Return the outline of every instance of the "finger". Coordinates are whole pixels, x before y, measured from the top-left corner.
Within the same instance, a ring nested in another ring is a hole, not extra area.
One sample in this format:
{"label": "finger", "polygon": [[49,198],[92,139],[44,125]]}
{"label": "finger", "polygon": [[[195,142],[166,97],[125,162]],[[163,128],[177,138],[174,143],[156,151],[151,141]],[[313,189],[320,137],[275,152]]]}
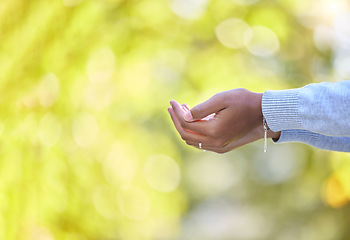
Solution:
{"label": "finger", "polygon": [[218,153],[223,153],[227,152],[231,150],[228,146],[223,147],[219,147],[211,146],[201,143],[201,147],[199,147],[199,142],[186,142],[187,144],[191,146],[199,149],[202,150],[206,151],[206,150]]}
{"label": "finger", "polygon": [[216,113],[220,111],[226,107],[224,99],[225,92],[223,92],[215,95],[206,101],[202,103],[199,104],[191,109],[190,108],[190,112],[188,112],[184,115],[184,119],[189,122],[191,122],[202,119],[206,117],[211,114]]}
{"label": "finger", "polygon": [[207,137],[204,136],[197,133],[188,131],[182,128],[182,127],[174,112],[174,110],[170,107],[169,106],[168,111],[169,113],[176,129],[179,133],[181,137],[184,141],[203,142],[208,142]]}
{"label": "finger", "polygon": [[208,134],[208,128],[209,130],[211,126],[210,121],[198,121],[189,123],[188,121],[187,123],[183,117],[183,116],[185,113],[180,104],[174,100],[171,101],[172,109],[173,111],[182,128],[187,129],[191,131],[199,133],[199,134],[207,136]]}
{"label": "finger", "polygon": [[[215,152],[218,153],[225,153],[229,151],[231,151],[247,144],[253,142],[262,138],[263,134],[261,126],[259,126],[244,136],[235,141],[232,142],[222,147],[218,147],[207,145],[202,144],[202,149]],[[189,146],[190,145],[199,148],[199,143],[197,142],[190,142]]]}
{"label": "finger", "polygon": [[216,148],[214,149],[224,148],[224,146],[218,147],[214,145],[211,141],[209,141],[202,143],[204,142],[192,141],[186,141],[187,144],[195,147],[199,148],[199,143],[203,144],[202,145],[202,149],[212,148],[212,149]]}
{"label": "finger", "polygon": [[225,153],[235,149],[241,146],[245,145],[245,143],[241,142],[240,143],[236,142],[234,142],[230,144],[220,147],[206,145],[202,143],[202,144],[201,148],[199,148],[199,143],[197,142],[185,142],[189,145],[200,149],[205,150],[206,150],[218,153]]}
{"label": "finger", "polygon": [[195,132],[190,131],[186,129],[183,129],[172,108],[170,107],[169,106],[168,110],[172,120],[176,129],[179,133],[181,137],[184,141],[188,141],[207,142],[207,141],[206,137]]}
{"label": "finger", "polygon": [[190,109],[189,105],[185,104],[181,104],[182,107],[185,111],[186,112],[190,110]]}

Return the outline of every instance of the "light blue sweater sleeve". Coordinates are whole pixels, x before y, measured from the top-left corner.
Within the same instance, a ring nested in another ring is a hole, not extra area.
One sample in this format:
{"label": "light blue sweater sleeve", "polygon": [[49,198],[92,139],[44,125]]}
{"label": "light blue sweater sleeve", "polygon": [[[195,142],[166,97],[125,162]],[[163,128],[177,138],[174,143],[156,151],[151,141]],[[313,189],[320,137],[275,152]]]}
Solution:
{"label": "light blue sweater sleeve", "polygon": [[267,91],[263,94],[262,107],[263,114],[271,130],[277,132],[282,130],[281,139],[277,142],[297,141],[309,144],[319,148],[338,151],[350,151],[350,80],[336,83],[320,83],[308,85],[302,88],[296,89],[272,91]]}

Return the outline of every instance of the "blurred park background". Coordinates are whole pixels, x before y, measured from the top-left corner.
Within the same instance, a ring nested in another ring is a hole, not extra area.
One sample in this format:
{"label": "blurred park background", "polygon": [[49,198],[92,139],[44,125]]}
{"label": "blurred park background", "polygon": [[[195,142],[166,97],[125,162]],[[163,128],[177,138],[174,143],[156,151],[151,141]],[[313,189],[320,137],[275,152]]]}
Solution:
{"label": "blurred park background", "polygon": [[171,99],[193,106],[220,91],[241,87],[256,91],[301,87],[312,82],[350,80],[350,2],[346,0],[72,0],[1,0],[0,8],[0,239],[9,240],[255,240],[314,240],[350,239],[350,154],[323,151],[300,144],[269,144],[267,153],[263,154],[263,142],[260,141],[224,155],[200,151],[185,145],[174,128],[166,110]]}

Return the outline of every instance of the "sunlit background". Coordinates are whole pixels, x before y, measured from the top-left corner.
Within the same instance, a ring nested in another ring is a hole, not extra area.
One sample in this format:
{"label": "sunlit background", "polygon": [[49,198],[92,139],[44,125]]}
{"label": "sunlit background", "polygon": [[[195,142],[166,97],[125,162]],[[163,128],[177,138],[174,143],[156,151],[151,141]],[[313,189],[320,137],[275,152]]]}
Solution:
{"label": "sunlit background", "polygon": [[193,106],[220,91],[241,87],[260,92],[270,89],[280,89],[300,87],[312,82],[350,80],[350,1],[344,0],[99,0],[1,0],[0,8],[0,239],[9,240],[248,240],[264,239],[293,240],[322,240],[347,239],[350,233],[350,155],[319,150],[300,144],[275,145],[269,141],[268,153],[263,154],[263,145],[261,141],[224,155],[203,152],[185,145],[173,127],[167,111],[171,98]]}

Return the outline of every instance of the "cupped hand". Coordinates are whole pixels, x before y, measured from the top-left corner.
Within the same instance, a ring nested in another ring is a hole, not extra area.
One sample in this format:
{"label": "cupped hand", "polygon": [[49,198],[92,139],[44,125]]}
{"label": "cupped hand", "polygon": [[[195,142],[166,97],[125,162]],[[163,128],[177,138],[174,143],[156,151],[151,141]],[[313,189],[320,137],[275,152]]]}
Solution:
{"label": "cupped hand", "polygon": [[[174,124],[182,139],[189,145],[197,147],[201,144],[203,149],[209,150],[214,152],[223,153],[259,139],[263,137],[263,132],[261,102],[262,94],[251,92],[245,89],[235,89],[219,93],[208,100],[198,105],[191,109],[185,104],[181,105],[173,99],[170,103],[171,105],[168,110]],[[277,133],[269,132],[270,137],[277,137]]]}

